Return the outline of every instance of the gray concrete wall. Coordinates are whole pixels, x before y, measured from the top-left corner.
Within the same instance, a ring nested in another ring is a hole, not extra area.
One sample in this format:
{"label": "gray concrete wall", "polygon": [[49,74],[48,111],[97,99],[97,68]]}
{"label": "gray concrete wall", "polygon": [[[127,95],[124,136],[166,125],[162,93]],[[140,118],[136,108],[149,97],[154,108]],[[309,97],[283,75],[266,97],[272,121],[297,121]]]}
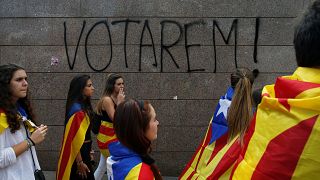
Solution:
{"label": "gray concrete wall", "polygon": [[[49,134],[46,142],[37,147],[41,164],[44,170],[55,170],[63,131],[63,115],[68,85],[72,77],[80,73],[91,74],[96,90],[93,103],[100,97],[107,73],[114,72],[122,74],[125,80],[127,97],[150,100],[155,107],[160,124],[158,138],[154,145],[154,156],[163,175],[178,176],[204,136],[218,98],[223,95],[229,84],[229,73],[235,70],[235,57],[238,67],[258,68],[261,72],[255,84],[257,88],[273,82],[277,76],[291,73],[296,67],[292,43],[294,26],[302,11],[310,4],[311,0],[257,0],[253,1],[237,0],[205,0],[201,1],[185,0],[137,0],[133,1],[115,0],[54,0],[0,0],[0,64],[11,62],[24,66],[28,72],[34,107],[39,121],[49,125]],[[67,42],[70,63],[74,61],[74,55],[84,20],[85,24],[73,69],[68,65],[64,37]],[[154,44],[157,66],[152,65],[155,61],[152,47],[143,47],[140,55],[141,37],[143,33],[143,44]],[[115,24],[115,21],[122,21],[127,19],[138,21],[140,23],[130,23],[127,28],[127,36],[125,41],[125,23]],[[229,44],[225,43],[214,22],[216,22],[226,38],[231,30]],[[168,49],[174,58],[174,62],[163,46],[172,44],[178,40],[177,44]],[[189,67],[185,44],[201,44],[189,48]],[[57,58],[60,62],[56,65],[51,65],[51,58]],[[94,71],[104,68],[110,60],[112,50],[112,58],[108,67],[101,72]],[[231,31],[232,23],[237,20],[237,28]],[[142,29],[147,21],[151,31]],[[110,33],[104,24],[94,25],[106,20]],[[255,46],[257,51],[257,62],[254,62],[254,52]],[[187,72],[189,70],[204,69],[204,71]],[[257,32],[257,17],[260,24]],[[66,37],[64,33],[64,22],[66,26]],[[139,72],[139,59],[141,59],[141,68]],[[235,31],[237,43],[235,52]],[[212,36],[215,27],[215,40]],[[93,67],[88,66],[88,60]],[[94,27],[90,34],[88,31]],[[128,67],[124,64],[126,59]],[[177,100],[172,99],[177,95]]]}

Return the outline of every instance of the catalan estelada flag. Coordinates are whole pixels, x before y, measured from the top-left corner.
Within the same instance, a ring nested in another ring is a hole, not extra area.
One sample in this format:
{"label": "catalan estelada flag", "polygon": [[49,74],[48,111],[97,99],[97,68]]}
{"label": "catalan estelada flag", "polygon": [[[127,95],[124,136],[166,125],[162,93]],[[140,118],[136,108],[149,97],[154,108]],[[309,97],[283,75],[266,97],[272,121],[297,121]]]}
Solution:
{"label": "catalan estelada flag", "polygon": [[255,180],[276,179],[282,180],[291,179],[320,179],[320,105],[320,69],[299,67],[292,76],[287,76],[279,77],[274,85],[265,86],[262,93],[263,97],[258,109],[255,117],[252,121],[245,138],[245,143],[241,153],[234,166],[231,179],[251,179]]}
{"label": "catalan estelada flag", "polygon": [[103,154],[106,159],[109,155],[108,145],[113,142],[117,141],[116,135],[113,128],[113,123],[111,122],[106,121],[102,121],[99,130],[99,132],[97,136],[97,142],[99,149],[102,155]]}
{"label": "catalan estelada flag", "polygon": [[[7,117],[3,109],[0,109],[0,134],[4,132],[5,129],[9,127],[9,125],[7,121]],[[34,127],[30,126],[31,125],[27,123],[25,124],[29,131],[30,132],[32,133],[35,129]],[[25,112],[25,117],[26,117],[26,113]],[[29,121],[31,120],[27,120],[27,117],[26,120]],[[21,109],[20,107],[19,109]]]}
{"label": "catalan estelada flag", "polygon": [[56,178],[58,180],[66,180],[70,179],[70,177],[71,169],[77,155],[80,151],[80,149],[83,143],[84,143],[85,137],[86,132],[90,124],[90,120],[87,114],[81,109],[81,105],[77,103],[74,103],[70,109],[65,127],[63,138],[62,145],[59,158],[58,163]]}
{"label": "catalan estelada flag", "polygon": [[179,178],[180,179],[219,179],[229,179],[232,168],[234,163],[238,157],[240,153],[240,145],[237,137],[229,143],[227,143],[227,130],[228,132],[227,120],[226,120],[228,108],[230,107],[233,94],[233,89],[230,87],[225,95],[221,97],[215,111],[214,115],[211,120],[205,137],[203,141],[199,146],[192,158],[186,166]]}
{"label": "catalan estelada flag", "polygon": [[117,142],[111,143],[109,146],[110,153],[111,155],[107,160],[107,168],[108,180],[133,180],[137,179],[146,180],[154,180],[154,176],[150,166],[144,162],[143,162],[141,157],[136,153],[123,145],[118,141]]}

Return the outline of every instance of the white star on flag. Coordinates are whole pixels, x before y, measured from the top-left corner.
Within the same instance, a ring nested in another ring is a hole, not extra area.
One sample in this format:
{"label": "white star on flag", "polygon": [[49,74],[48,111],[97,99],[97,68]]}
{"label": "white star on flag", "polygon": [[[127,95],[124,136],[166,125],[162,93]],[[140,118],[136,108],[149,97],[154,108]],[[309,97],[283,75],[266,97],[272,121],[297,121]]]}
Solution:
{"label": "white star on flag", "polygon": [[223,113],[223,114],[226,119],[227,115],[227,112],[229,107],[231,103],[231,101],[227,99],[220,99],[219,101],[220,107],[218,111],[216,116],[217,116],[222,113]]}

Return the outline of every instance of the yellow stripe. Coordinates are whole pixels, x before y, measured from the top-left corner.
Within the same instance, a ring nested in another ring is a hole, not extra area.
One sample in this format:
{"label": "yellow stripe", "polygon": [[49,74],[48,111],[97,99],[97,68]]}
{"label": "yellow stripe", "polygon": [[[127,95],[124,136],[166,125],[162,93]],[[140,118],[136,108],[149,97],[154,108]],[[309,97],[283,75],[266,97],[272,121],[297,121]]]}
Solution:
{"label": "yellow stripe", "polygon": [[[296,125],[302,121],[320,114],[320,88],[315,88],[302,92],[294,99],[288,99],[288,103],[290,106],[290,111],[277,101],[279,100],[275,98],[274,85],[269,85],[264,88],[263,93],[269,93],[270,97],[263,97],[261,104],[259,106],[257,114],[255,131],[250,141],[243,161],[240,162],[234,173],[233,179],[250,179],[257,165],[265,151],[267,146],[271,140],[291,127]],[[318,153],[320,148],[318,141],[320,127],[318,118],[312,133],[305,147],[297,166],[293,179],[302,177],[308,179],[305,175],[312,177],[319,177],[320,175],[319,167],[320,165]],[[298,68],[294,75],[285,77],[285,78],[290,79],[303,80],[307,79],[319,83],[320,77],[320,70],[310,71],[310,68]],[[308,172],[313,171],[312,174]]]}
{"label": "yellow stripe", "polygon": [[[97,140],[103,143],[107,143],[105,142],[110,141],[116,139],[116,135],[115,134],[112,136],[108,136],[104,134],[100,133],[98,133],[97,138]],[[101,127],[102,126],[109,128],[113,128],[113,123],[105,121],[102,121],[101,123]],[[107,158],[110,154],[108,149],[101,149],[99,148],[100,151],[103,156]]]}
{"label": "yellow stripe", "polygon": [[135,180],[139,178],[140,170],[142,166],[142,163],[139,163],[139,164],[132,168],[125,178],[127,180]]}
{"label": "yellow stripe", "polygon": [[68,122],[66,125],[64,134],[63,135],[63,139],[62,146],[60,152],[60,156],[58,162],[57,172],[60,172],[60,166],[62,158],[62,154],[64,151],[65,146],[66,142],[67,135],[69,134],[70,127],[72,123],[72,120],[69,120],[72,119],[73,119],[75,115],[74,113],[69,119]]}
{"label": "yellow stripe", "polygon": [[3,133],[4,130],[9,127],[8,123],[7,122],[6,114],[4,113],[0,113],[0,134]]}
{"label": "yellow stripe", "polygon": [[[194,170],[195,172],[195,168],[200,157],[201,149],[202,149],[201,147],[195,156],[191,164],[190,163],[190,167],[187,170],[184,175],[179,178],[183,179],[187,179],[193,172]],[[213,117],[212,117],[210,121],[209,125],[207,129],[206,134],[204,138],[205,139],[207,138],[209,131],[210,128],[212,123]],[[198,176],[197,173],[193,175],[193,177]],[[200,145],[203,147],[205,142],[204,142]]]}
{"label": "yellow stripe", "polygon": [[320,145],[319,141],[320,133],[320,115],[317,119],[312,132],[305,146],[294,173],[292,179],[301,179],[302,176],[304,180],[305,179],[315,179],[315,177],[320,177],[320,173],[319,168],[320,164],[319,153]]}
{"label": "yellow stripe", "polygon": [[[203,153],[200,158],[199,156],[201,151],[198,151],[190,167],[181,178],[182,179],[187,179],[195,170],[195,172],[191,178],[191,179],[195,179],[202,180],[207,179],[208,175],[209,177],[215,169],[222,158],[232,145],[238,138],[238,136],[237,136],[229,143],[222,148],[210,162],[207,166],[207,164],[215,147],[215,142],[205,147]],[[231,167],[223,174],[223,178],[226,178],[230,176],[232,168]],[[208,129],[205,138],[207,138],[209,130],[209,127]],[[198,159],[199,161],[197,168],[198,169],[195,169],[196,163],[197,165]],[[212,119],[211,120],[209,126],[210,127],[211,127]]]}
{"label": "yellow stripe", "polygon": [[238,136],[237,136],[229,143],[222,148],[216,155],[208,165],[207,164],[212,153],[214,148],[213,143],[211,147],[209,145],[205,150],[205,152],[201,160],[201,165],[199,162],[199,167],[197,173],[199,173],[199,177],[203,177],[205,179],[211,175],[218,165],[225,154],[227,152],[234,142],[238,140]]}
{"label": "yellow stripe", "polygon": [[[80,149],[85,139],[85,135],[90,123],[90,120],[86,113],[85,116],[86,117],[82,121],[78,130],[72,142],[71,148],[71,152],[69,158],[64,174],[62,178],[63,180],[67,180],[70,178],[71,168],[74,161],[77,155],[80,151]],[[66,126],[66,132],[64,133],[64,137],[62,151],[60,152],[64,152],[65,145],[66,143],[66,139],[69,133],[70,128],[73,119],[76,114],[74,114],[69,120]],[[61,164],[61,157],[63,156],[60,156],[59,161],[58,163]],[[58,166],[58,171],[60,171],[60,166]]]}
{"label": "yellow stripe", "polygon": [[298,67],[292,76],[282,76],[285,78],[295,80],[300,80],[300,81],[316,83],[320,84],[320,69],[312,68]]}
{"label": "yellow stripe", "polygon": [[233,166],[229,166],[231,167],[223,174],[219,177],[219,180],[229,180],[230,178],[231,173],[234,165],[231,165]]}

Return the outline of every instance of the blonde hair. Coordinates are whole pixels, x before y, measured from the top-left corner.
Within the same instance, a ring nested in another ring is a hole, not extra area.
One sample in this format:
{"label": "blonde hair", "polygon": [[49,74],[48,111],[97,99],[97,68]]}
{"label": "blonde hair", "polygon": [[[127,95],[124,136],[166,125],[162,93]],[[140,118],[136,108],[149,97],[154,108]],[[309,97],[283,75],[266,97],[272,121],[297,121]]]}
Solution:
{"label": "blonde hair", "polygon": [[246,68],[239,68],[236,72],[231,74],[231,83],[234,89],[234,93],[230,107],[228,111],[227,122],[228,120],[228,142],[231,142],[238,134],[241,145],[243,144],[244,135],[248,127],[253,114],[252,111],[253,101],[251,93],[252,93],[252,85],[255,77],[251,71]]}

